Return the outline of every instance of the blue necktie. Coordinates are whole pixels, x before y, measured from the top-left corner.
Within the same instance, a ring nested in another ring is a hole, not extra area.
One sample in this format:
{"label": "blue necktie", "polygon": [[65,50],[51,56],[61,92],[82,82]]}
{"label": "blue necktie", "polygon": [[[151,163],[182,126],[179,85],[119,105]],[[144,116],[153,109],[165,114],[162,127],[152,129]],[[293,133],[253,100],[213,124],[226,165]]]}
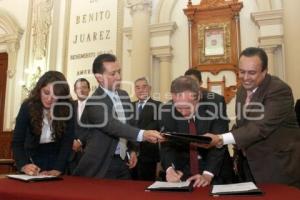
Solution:
{"label": "blue necktie", "polygon": [[141,113],[143,109],[143,102],[141,100],[138,104],[138,114],[142,114]]}

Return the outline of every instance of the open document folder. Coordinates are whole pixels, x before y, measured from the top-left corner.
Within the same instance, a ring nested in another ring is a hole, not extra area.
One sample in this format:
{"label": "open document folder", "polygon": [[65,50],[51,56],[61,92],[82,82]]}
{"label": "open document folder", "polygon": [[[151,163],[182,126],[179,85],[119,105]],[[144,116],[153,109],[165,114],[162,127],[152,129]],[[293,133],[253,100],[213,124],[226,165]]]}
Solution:
{"label": "open document folder", "polygon": [[231,184],[217,185],[213,185],[211,193],[211,195],[261,195],[263,194],[261,190],[252,182],[246,182],[242,183]]}
{"label": "open document folder", "polygon": [[8,178],[19,180],[27,182],[43,181],[54,180],[62,180],[62,177],[60,176],[43,175],[32,176],[23,174],[16,174],[14,175],[7,175]]}
{"label": "open document folder", "polygon": [[212,140],[210,137],[199,135],[191,135],[187,133],[181,133],[171,132],[167,132],[162,134],[168,139],[166,140],[177,142],[197,143],[204,144],[210,144]]}
{"label": "open document folder", "polygon": [[183,182],[177,182],[175,183],[169,182],[156,181],[145,189],[147,190],[145,191],[166,191],[189,192],[193,190],[192,182],[185,181]]}

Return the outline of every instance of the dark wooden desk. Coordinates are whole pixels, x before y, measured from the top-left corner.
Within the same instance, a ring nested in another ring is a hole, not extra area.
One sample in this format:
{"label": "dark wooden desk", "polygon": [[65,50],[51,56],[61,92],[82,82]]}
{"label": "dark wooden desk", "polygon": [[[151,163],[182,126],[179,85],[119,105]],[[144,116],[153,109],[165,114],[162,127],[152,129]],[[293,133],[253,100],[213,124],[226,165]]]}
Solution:
{"label": "dark wooden desk", "polygon": [[226,196],[214,197],[209,195],[210,187],[196,189],[192,192],[145,192],[144,190],[151,182],[131,181],[124,181],[104,180],[73,177],[64,177],[64,180],[59,181],[39,182],[35,182],[27,183],[15,180],[8,179],[6,178],[0,179],[0,199],[7,200],[86,200],[156,200],[160,199],[167,200],[207,200],[211,199],[220,200],[281,200],[300,200],[300,190],[295,188],[282,185],[261,185],[260,188],[266,193],[262,196]]}

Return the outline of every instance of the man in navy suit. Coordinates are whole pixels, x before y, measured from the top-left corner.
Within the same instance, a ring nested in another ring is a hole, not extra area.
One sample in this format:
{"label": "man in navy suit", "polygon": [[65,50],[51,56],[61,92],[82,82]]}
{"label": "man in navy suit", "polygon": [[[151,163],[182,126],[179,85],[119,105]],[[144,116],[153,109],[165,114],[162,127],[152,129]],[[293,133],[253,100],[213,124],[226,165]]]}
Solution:
{"label": "man in navy suit", "polygon": [[[150,97],[151,87],[148,82],[148,80],[144,77],[140,77],[135,82],[135,94],[138,100],[133,102],[135,111],[135,115],[134,126],[142,129],[149,130],[159,130],[159,126],[158,119],[159,109],[161,102],[155,100]],[[156,178],[157,171],[159,167],[159,148],[158,144],[153,144],[146,141],[139,144],[139,152],[137,168],[137,178],[140,180],[145,180],[154,181]]]}

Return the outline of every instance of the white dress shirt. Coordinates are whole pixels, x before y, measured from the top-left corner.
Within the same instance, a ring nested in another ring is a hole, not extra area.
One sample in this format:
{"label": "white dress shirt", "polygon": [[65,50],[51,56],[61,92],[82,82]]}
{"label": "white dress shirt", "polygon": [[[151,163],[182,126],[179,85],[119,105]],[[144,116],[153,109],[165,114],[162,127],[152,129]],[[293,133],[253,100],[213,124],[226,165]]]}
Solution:
{"label": "white dress shirt", "polygon": [[51,125],[52,127],[52,120],[48,119],[47,115],[49,115],[50,110],[48,110],[44,109],[43,112],[43,121],[42,130],[40,138],[40,144],[48,143],[53,142],[54,142],[54,140],[52,136]]}

